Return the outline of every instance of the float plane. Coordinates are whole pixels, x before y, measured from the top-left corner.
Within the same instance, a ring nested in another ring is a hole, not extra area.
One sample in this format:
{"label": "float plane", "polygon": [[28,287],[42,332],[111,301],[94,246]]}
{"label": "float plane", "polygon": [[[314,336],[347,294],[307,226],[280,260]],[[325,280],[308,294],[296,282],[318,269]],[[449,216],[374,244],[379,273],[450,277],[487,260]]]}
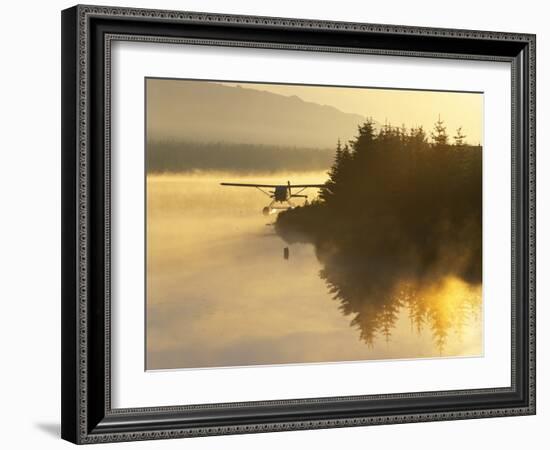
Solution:
{"label": "float plane", "polygon": [[[249,184],[247,183],[229,183],[225,182],[219,183],[223,186],[244,187],[256,188],[273,200],[266,206],[265,206],[262,211],[266,216],[279,211],[294,208],[295,206],[291,199],[296,198],[303,198],[308,199],[307,195],[301,193],[309,188],[321,188],[325,186],[324,184],[300,184],[292,185],[289,180],[286,185]],[[294,193],[292,189],[298,189]]]}

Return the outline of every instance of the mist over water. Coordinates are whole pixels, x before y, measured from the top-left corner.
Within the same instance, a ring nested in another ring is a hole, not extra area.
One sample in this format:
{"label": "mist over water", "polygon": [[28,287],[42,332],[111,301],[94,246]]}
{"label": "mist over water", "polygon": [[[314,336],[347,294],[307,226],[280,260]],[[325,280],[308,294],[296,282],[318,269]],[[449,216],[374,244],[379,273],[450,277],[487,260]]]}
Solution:
{"label": "mist over water", "polygon": [[[404,290],[402,301],[395,303],[393,329],[388,333],[382,332],[365,339],[357,322],[357,311],[346,310],[344,302],[330,290],[330,284],[322,276],[323,268],[316,255],[313,245],[305,243],[287,244],[276,234],[272,225],[276,216],[264,217],[260,211],[271,200],[257,189],[222,187],[219,182],[283,184],[323,183],[327,177],[325,172],[308,172],[289,174],[249,175],[207,172],[191,174],[147,175],[147,369],[210,367],[447,356],[469,356],[482,354],[481,289],[452,278],[445,279],[437,285],[420,287],[428,305],[438,312],[439,328],[446,332],[443,347],[428,316],[424,321],[411,319],[412,311]],[[368,298],[361,307],[362,321],[368,314]],[[283,258],[283,249],[289,246],[289,260]],[[308,190],[311,197],[315,196],[315,190]]]}

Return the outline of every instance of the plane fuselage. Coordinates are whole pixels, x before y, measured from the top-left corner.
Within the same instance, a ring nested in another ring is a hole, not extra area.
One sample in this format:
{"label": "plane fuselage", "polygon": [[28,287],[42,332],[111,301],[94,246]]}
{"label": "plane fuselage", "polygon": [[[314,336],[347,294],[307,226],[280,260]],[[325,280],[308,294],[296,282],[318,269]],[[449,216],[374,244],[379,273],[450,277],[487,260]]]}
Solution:
{"label": "plane fuselage", "polygon": [[284,185],[279,185],[281,186],[276,186],[274,190],[274,197],[273,195],[274,200],[279,202],[283,202],[287,201],[290,197],[291,193],[289,187]]}

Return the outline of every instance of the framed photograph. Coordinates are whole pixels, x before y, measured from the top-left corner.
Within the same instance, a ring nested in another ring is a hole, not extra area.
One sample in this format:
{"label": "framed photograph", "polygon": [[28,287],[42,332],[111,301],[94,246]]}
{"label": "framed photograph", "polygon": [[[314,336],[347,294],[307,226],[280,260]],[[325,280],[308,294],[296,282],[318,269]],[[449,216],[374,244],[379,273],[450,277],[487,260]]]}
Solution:
{"label": "framed photograph", "polygon": [[535,414],[535,35],[524,34],[88,6],[76,6],[62,12],[62,437],[76,444]]}

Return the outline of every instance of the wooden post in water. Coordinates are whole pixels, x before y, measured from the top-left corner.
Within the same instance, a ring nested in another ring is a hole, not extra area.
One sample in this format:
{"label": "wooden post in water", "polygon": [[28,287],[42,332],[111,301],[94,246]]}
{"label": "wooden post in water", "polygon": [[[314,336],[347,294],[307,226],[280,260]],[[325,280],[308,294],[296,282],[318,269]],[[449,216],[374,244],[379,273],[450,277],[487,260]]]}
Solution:
{"label": "wooden post in water", "polygon": [[286,247],[284,249],[283,255],[284,253],[284,259],[287,260],[289,259],[289,249],[290,248]]}

